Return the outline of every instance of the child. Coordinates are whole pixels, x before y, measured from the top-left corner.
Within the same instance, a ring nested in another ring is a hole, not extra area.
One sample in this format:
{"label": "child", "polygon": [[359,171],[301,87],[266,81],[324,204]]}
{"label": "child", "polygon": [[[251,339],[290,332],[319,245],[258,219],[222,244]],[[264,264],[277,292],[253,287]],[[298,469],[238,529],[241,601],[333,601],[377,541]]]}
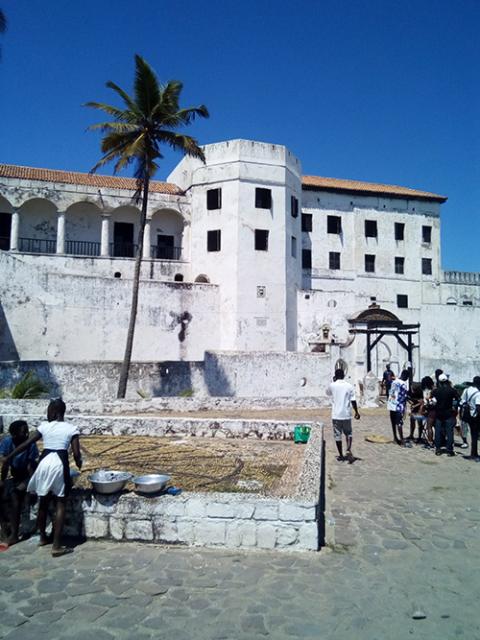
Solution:
{"label": "child", "polygon": [[[28,450],[31,444],[43,439],[44,448],[37,469],[29,481],[27,489],[30,493],[34,493],[40,497],[38,511],[37,524],[40,534],[39,547],[52,543],[52,557],[59,557],[72,550],[61,546],[61,539],[64,525],[66,500],[71,487],[71,480],[68,451],[71,447],[76,465],[81,470],[82,464],[79,441],[79,431],[71,424],[64,421],[66,407],[61,398],[51,400],[47,410],[47,421],[41,423],[31,436],[5,458],[7,462],[17,454]],[[46,533],[46,527],[49,502],[55,496],[56,506],[52,542]]]}
{"label": "child", "polygon": [[[21,514],[26,494],[27,485],[30,478],[35,470],[38,458],[38,450],[35,444],[31,443],[26,450],[12,457],[9,461],[2,465],[1,478],[2,491],[5,495],[5,489],[4,485],[10,468],[13,487],[12,496],[12,508],[10,516],[10,535],[7,541],[9,545],[13,545],[19,541],[19,530]],[[22,420],[17,420],[12,423],[9,428],[9,436],[5,437],[0,443],[0,466],[4,457],[12,453],[17,447],[28,440],[29,435],[28,424]]]}

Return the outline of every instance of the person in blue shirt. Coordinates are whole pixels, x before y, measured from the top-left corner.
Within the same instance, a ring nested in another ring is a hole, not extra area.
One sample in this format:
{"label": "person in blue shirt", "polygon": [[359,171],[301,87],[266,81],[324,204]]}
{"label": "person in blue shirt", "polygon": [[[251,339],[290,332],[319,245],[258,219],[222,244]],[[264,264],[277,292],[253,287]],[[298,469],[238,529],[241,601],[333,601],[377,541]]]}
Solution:
{"label": "person in blue shirt", "polygon": [[19,530],[21,514],[26,494],[27,484],[36,467],[39,455],[37,447],[35,443],[30,444],[26,450],[15,456],[6,464],[2,465],[2,459],[12,453],[16,448],[27,440],[29,436],[28,424],[23,420],[16,420],[9,426],[9,435],[2,439],[0,443],[0,467],[2,468],[0,480],[0,501],[5,505],[7,475],[9,470],[13,487],[11,494],[12,502],[12,508],[10,514],[10,533],[7,543],[11,545],[19,542]]}

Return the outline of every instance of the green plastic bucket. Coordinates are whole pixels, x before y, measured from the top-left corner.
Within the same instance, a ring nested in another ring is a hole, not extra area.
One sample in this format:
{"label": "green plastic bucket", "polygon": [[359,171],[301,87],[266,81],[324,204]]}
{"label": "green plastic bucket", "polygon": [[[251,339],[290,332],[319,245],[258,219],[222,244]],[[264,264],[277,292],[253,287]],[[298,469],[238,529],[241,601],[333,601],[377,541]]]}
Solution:
{"label": "green plastic bucket", "polygon": [[294,441],[296,444],[301,443],[307,443],[309,439],[310,435],[311,428],[308,426],[299,424],[295,426],[294,431]]}

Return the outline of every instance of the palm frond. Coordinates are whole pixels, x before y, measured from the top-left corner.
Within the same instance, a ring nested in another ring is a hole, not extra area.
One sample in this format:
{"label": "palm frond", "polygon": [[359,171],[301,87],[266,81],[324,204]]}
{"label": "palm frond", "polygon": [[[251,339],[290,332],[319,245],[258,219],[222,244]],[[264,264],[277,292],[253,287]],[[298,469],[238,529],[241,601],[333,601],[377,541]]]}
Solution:
{"label": "palm frond", "polygon": [[24,375],[11,391],[11,395],[12,399],[31,399],[43,397],[47,394],[49,390],[48,386],[39,379],[33,371],[29,370]]}
{"label": "palm frond", "polygon": [[88,126],[87,130],[99,130],[105,132],[130,133],[134,133],[139,131],[139,127],[137,125],[125,123],[117,122],[104,122]]}
{"label": "palm frond", "polygon": [[0,33],[4,33],[7,29],[7,20],[5,15],[3,11],[0,8]]}
{"label": "palm frond", "polygon": [[138,113],[138,106],[135,101],[131,98],[129,94],[122,89],[122,88],[112,81],[108,81],[106,84],[107,87],[115,91],[124,101],[127,106],[129,111],[136,113]]}
{"label": "palm frond", "polygon": [[114,106],[103,103],[93,102],[87,102],[82,106],[85,106],[98,109],[103,111],[117,120],[126,121],[128,122],[131,116],[129,112],[118,108]]}
{"label": "palm frond", "polygon": [[136,68],[134,85],[135,101],[137,106],[142,113],[144,117],[148,117],[151,113],[154,107],[160,101],[160,86],[157,78],[152,69],[144,59],[137,54],[135,57]]}
{"label": "palm frond", "polygon": [[157,139],[167,144],[175,150],[183,152],[190,156],[198,158],[204,162],[205,162],[205,156],[203,151],[196,140],[193,137],[169,131],[163,130],[161,131],[157,131]]}

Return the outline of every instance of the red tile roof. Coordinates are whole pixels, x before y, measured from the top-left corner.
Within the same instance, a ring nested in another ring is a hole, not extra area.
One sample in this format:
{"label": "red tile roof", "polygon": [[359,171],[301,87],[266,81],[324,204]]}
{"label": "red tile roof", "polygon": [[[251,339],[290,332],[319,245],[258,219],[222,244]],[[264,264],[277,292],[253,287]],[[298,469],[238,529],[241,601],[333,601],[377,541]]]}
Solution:
{"label": "red tile roof", "polygon": [[[60,183],[91,186],[99,188],[125,189],[135,191],[136,187],[136,180],[132,178],[117,177],[94,174],[36,168],[4,164],[0,164],[0,178],[11,178],[44,181]],[[177,185],[169,183],[156,181],[151,181],[150,188],[151,192],[175,195],[181,195],[183,192]]]}
{"label": "red tile roof", "polygon": [[390,197],[419,199],[440,202],[445,202],[448,197],[424,191],[393,185],[389,185],[344,179],[328,178],[317,176],[303,176],[302,181],[303,188],[307,190],[316,190],[363,194],[363,195],[370,194],[382,195]]}

